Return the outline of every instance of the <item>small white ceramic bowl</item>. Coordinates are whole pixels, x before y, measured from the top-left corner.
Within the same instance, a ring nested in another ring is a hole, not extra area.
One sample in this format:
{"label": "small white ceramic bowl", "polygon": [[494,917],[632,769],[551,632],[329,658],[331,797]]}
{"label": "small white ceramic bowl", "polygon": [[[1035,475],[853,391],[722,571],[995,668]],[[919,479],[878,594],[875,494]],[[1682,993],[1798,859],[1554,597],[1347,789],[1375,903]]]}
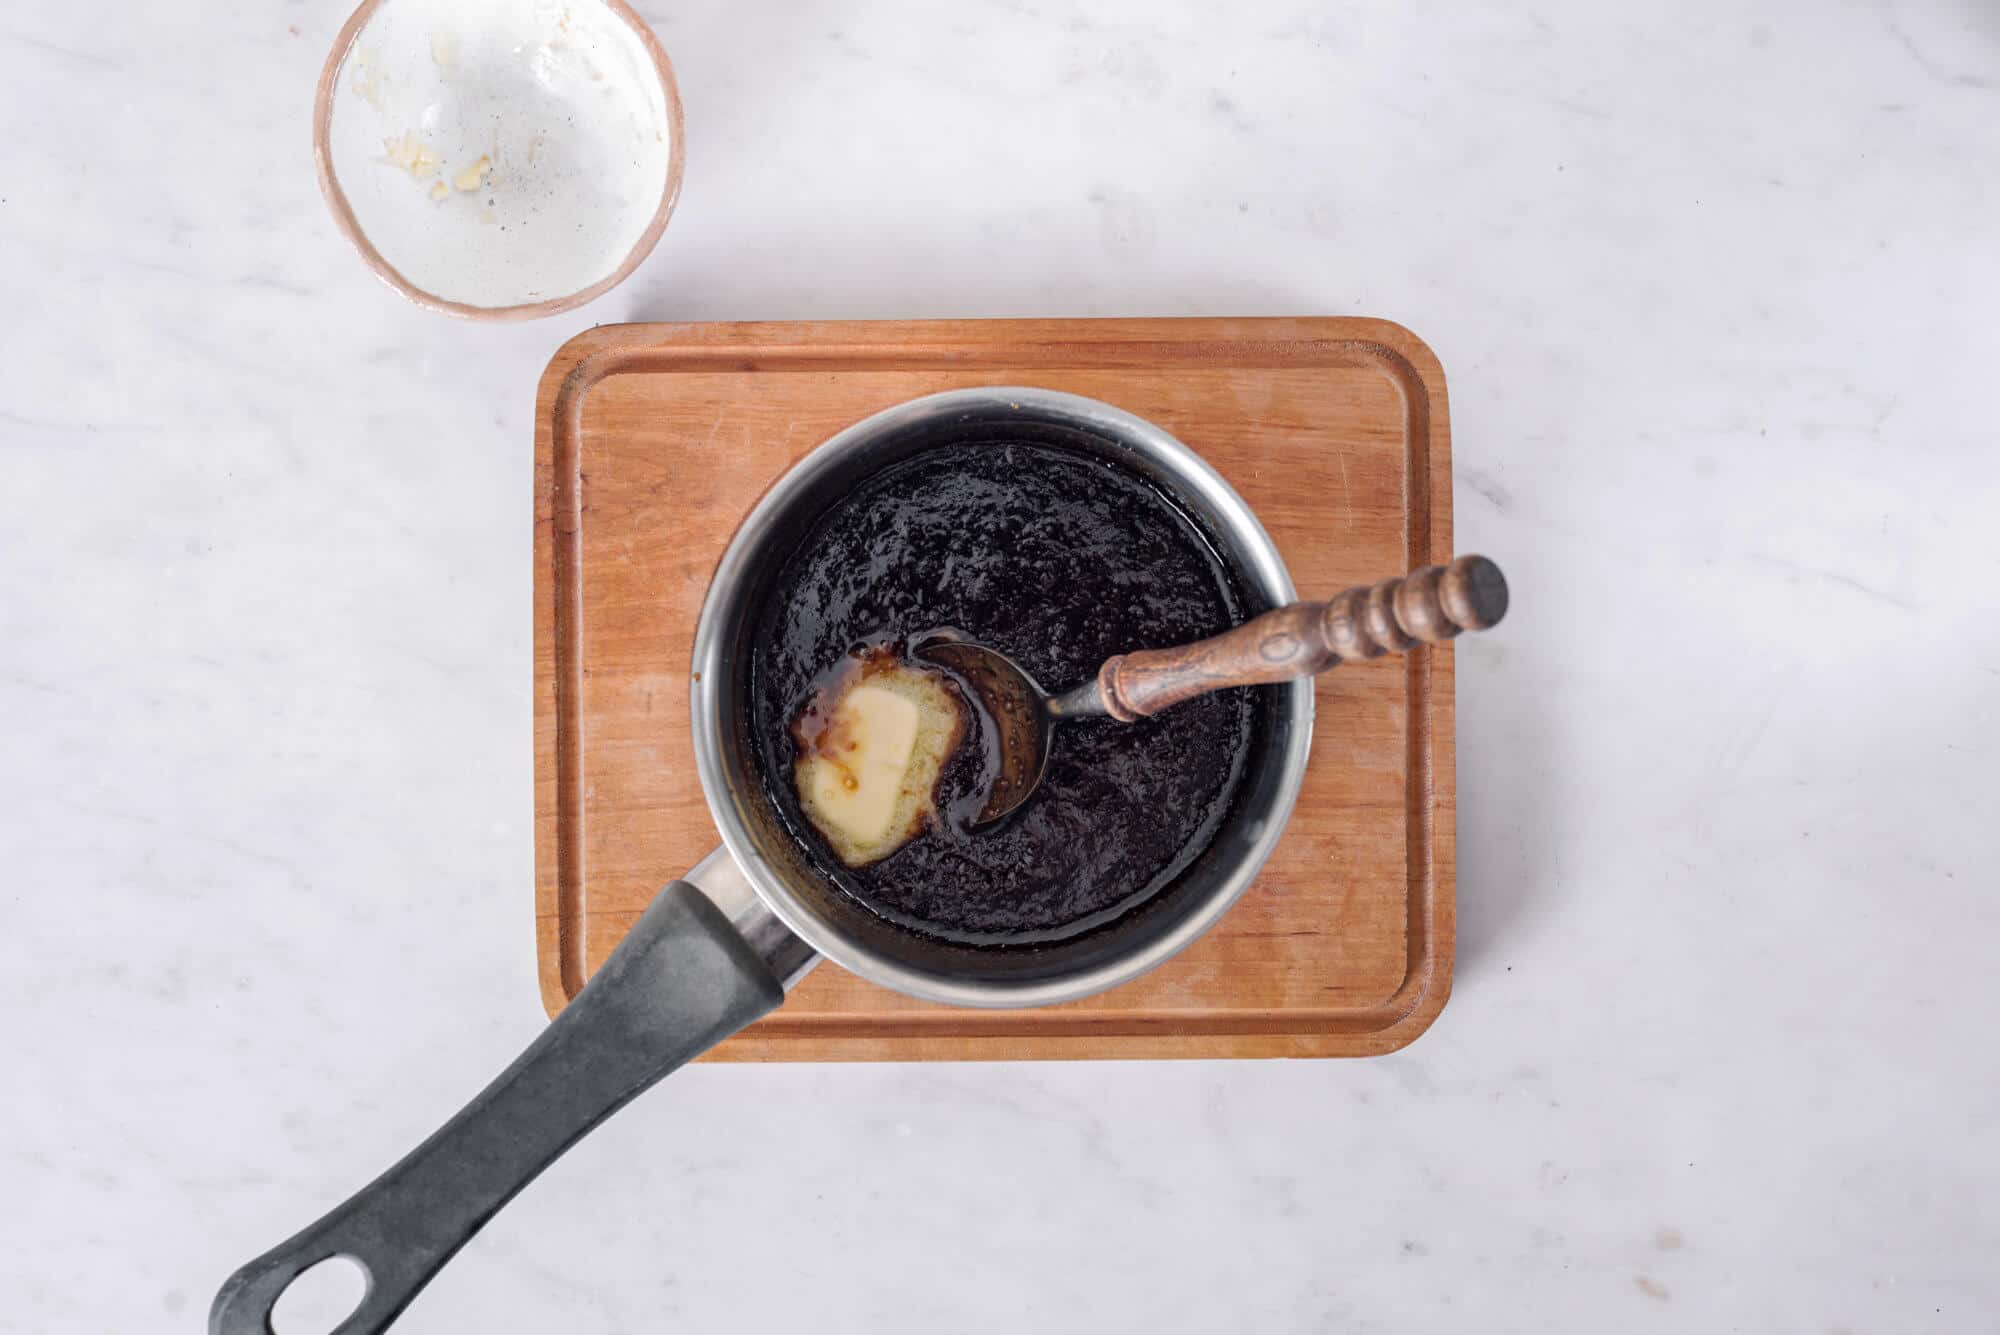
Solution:
{"label": "small white ceramic bowl", "polygon": [[623,0],[364,0],[336,37],[317,87],[313,146],[321,189],[341,231],[382,279],[422,306],[474,319],[522,319],[554,314],[589,302],[627,277],[655,246],[677,201],[683,166],[681,107],[671,65],[653,34]]}

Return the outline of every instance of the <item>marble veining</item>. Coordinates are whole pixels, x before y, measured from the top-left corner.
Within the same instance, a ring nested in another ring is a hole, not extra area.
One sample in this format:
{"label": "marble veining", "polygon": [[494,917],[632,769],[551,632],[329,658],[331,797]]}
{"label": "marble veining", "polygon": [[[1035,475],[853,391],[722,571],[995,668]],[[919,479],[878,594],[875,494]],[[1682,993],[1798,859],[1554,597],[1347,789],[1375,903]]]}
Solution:
{"label": "marble veining", "polygon": [[625,1111],[513,1204],[411,1309],[400,1330],[1372,1330],[1982,1331],[2000,1308],[2000,1048],[1994,1044],[2000,641],[1990,609],[2000,477],[1988,390],[2000,358],[2000,11],[1971,0],[1812,8],[1772,3],[1523,7],[1086,3],[639,5],[674,59],[688,113],[686,189],[661,247],[620,290],[573,315],[521,326],[470,327],[403,305],[347,252],[316,194],[306,147],[312,86],[344,5],[13,6],[0,21],[0,441],[0,867],[0,1035],[10,1096],[0,1102],[0,1330],[195,1330],[223,1276],[357,1187],[451,1112],[538,1030],[530,913],[530,417],[535,376],[562,339],[596,321],[663,319],[1350,313],[1397,318],[1435,346],[1451,380],[1460,546],[1501,559],[1518,593],[1510,624],[1460,650],[1460,975],[1439,1025],[1403,1055],[1358,1063],[695,1068]]}

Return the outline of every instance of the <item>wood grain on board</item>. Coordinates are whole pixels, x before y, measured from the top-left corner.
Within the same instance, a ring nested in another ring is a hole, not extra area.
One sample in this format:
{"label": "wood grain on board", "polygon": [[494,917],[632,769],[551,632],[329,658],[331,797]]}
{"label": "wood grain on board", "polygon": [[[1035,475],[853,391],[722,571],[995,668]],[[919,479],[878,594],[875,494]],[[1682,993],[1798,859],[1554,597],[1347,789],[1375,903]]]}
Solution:
{"label": "wood grain on board", "polygon": [[[716,846],[689,743],[687,676],[693,630],[713,567],[743,514],[788,464],[869,413],[924,393],[982,385],[1032,385],[1093,396],[1155,421],[1204,456],[1245,496],[1279,546],[1302,597],[1318,598],[1451,558],[1451,470],[1444,380],[1435,356],[1409,332],[1385,321],[1329,319],[989,321],[602,326],[559,350],[542,378],[537,399],[534,578],[536,924],[543,999],[552,1014],[572,998],[658,889]],[[1339,668],[1319,678],[1311,765],[1284,839],[1253,887],[1208,936],[1151,974],[1084,1002],[1030,1011],[965,1011],[903,997],[823,963],[777,1012],[709,1054],[725,1061],[1369,1056],[1402,1047],[1429,1026],[1448,997],[1453,956],[1455,831],[1453,653],[1447,644]]]}

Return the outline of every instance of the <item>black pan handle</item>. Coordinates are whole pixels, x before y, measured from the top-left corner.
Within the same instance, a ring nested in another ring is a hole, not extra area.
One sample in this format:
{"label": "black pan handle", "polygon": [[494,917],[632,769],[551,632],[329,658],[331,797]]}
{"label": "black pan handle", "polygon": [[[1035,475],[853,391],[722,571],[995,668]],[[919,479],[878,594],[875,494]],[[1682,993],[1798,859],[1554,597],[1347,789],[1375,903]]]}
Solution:
{"label": "black pan handle", "polygon": [[515,1062],[437,1132],[373,1183],[293,1238],[238,1270],[222,1287],[210,1311],[210,1335],[271,1335],[270,1314],[280,1295],[298,1274],[333,1256],[348,1257],[367,1272],[366,1295],[333,1335],[371,1335],[387,1328],[438,1271],[504,1204],[584,1134],[659,1079],[781,1004],[782,982],[715,903],[686,881],[666,886],[576,998]]}

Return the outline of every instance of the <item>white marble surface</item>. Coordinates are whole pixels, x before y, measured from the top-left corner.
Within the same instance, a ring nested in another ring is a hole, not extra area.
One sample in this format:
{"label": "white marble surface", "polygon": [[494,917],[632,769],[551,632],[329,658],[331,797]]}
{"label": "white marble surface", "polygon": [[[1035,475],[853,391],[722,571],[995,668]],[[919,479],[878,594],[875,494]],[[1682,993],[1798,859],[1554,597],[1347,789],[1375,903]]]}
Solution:
{"label": "white marble surface", "polygon": [[409,1332],[1322,1330],[1991,1331],[2000,1303],[2000,1046],[1994,1042],[2000,652],[1991,515],[2000,492],[1991,391],[2000,353],[2000,14],[1991,3],[1446,5],[642,3],[680,69],[690,146],[684,203],[659,250],[625,288],[573,317],[518,327],[467,327],[400,304],[341,246],[313,190],[307,108],[338,5],[187,0],[151,6],[11,5],[0,18],[0,921],[0,1327],[28,1332],[194,1330],[222,1276],[354,1188],[477,1089],[540,1025],[530,935],[529,493],[533,378],[559,341],[593,320],[958,315],[1365,313],[1403,320],[1437,348],[1451,377],[1461,546],[1502,558],[1518,591],[1511,623],[1461,654],[1461,958],[1456,996],[1434,1031],[1400,1057],[1356,1063],[694,1069],[629,1109],[518,1200],[408,1313]]}

